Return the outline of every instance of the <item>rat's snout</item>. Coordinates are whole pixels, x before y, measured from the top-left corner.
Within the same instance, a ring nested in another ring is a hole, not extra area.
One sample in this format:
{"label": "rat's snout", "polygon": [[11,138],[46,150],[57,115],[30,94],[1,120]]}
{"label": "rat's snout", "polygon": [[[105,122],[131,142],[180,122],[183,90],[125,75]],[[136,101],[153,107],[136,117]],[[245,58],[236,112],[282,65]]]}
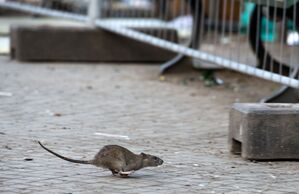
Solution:
{"label": "rat's snout", "polygon": [[158,165],[162,165],[164,161],[161,159],[160,158]]}

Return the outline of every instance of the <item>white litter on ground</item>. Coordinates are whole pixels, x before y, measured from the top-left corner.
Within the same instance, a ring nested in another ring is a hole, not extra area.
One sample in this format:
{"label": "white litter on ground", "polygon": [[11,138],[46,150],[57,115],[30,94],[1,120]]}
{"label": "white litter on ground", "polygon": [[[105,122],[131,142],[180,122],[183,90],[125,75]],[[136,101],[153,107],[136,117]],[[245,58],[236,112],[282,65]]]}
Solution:
{"label": "white litter on ground", "polygon": [[0,90],[0,96],[2,96],[11,97],[13,94],[9,92],[1,92]]}
{"label": "white litter on ground", "polygon": [[125,135],[123,135],[110,134],[104,133],[94,133],[95,135],[109,137],[115,138],[119,138],[129,140],[131,139],[127,136]]}

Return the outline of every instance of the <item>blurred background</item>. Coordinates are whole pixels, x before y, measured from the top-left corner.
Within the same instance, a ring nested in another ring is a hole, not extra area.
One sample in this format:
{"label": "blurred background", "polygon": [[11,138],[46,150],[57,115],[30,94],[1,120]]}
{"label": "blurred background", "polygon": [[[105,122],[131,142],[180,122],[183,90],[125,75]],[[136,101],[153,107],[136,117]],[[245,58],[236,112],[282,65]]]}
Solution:
{"label": "blurred background", "polygon": [[[258,77],[293,87],[299,87],[298,76],[298,45],[299,41],[298,28],[297,0],[291,0],[282,2],[274,0],[265,1],[261,0],[214,0],[210,1],[180,0],[88,0],[81,1],[73,0],[1,0],[1,54],[10,54],[13,58],[22,49],[13,47],[14,38],[8,38],[11,26],[38,25],[69,27],[91,27],[106,30],[158,48],[176,53],[176,56],[150,60],[145,58],[143,62],[161,62],[161,74],[176,65],[186,56],[191,57],[194,68],[211,70],[222,68],[227,68]],[[67,58],[57,58],[57,61],[67,61],[71,59]],[[95,61],[90,57],[86,56],[86,61]],[[84,40],[83,35],[74,41]],[[141,46],[144,53],[151,53]],[[68,50],[62,46],[59,50]],[[128,55],[134,55],[133,49]],[[96,60],[101,61],[100,57]],[[50,60],[55,60],[55,57]]]}

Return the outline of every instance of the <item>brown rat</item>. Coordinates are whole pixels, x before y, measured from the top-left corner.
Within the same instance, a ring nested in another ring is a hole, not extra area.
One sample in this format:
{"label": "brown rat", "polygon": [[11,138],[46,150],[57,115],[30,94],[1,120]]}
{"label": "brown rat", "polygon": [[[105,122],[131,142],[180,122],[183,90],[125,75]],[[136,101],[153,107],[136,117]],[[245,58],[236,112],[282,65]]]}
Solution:
{"label": "brown rat", "polygon": [[92,160],[77,160],[68,158],[58,154],[42,145],[42,143],[38,141],[38,142],[42,148],[56,156],[64,160],[75,163],[85,164],[89,164],[108,169],[112,172],[113,176],[114,175],[118,174],[122,176],[127,176],[135,171],[145,167],[149,167],[158,166],[163,164],[163,160],[155,156],[143,153],[139,154],[135,154],[127,149],[123,147],[116,145],[107,145],[102,148],[95,156]]}

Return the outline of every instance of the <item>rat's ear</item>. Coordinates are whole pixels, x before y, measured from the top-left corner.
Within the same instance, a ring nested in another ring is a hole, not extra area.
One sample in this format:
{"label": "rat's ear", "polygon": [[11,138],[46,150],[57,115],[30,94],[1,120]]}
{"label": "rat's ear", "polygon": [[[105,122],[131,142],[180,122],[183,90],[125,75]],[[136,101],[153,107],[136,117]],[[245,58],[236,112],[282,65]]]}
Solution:
{"label": "rat's ear", "polygon": [[146,158],[146,154],[142,152],[140,155],[144,158],[145,156]]}

